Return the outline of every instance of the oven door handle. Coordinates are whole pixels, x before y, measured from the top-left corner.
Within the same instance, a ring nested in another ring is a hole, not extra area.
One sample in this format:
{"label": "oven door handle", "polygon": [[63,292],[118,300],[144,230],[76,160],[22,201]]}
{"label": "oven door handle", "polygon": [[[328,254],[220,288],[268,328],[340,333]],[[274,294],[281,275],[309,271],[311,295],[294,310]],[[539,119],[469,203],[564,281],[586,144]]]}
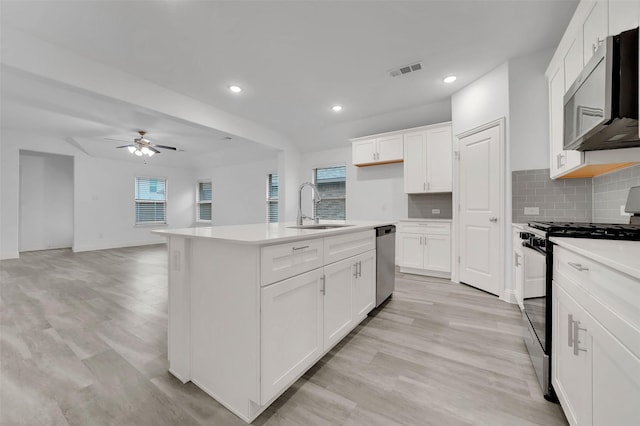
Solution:
{"label": "oven door handle", "polygon": [[539,247],[536,247],[530,244],[528,241],[524,241],[522,244],[522,246],[526,248],[531,249],[545,256],[547,255],[546,251],[543,249]]}

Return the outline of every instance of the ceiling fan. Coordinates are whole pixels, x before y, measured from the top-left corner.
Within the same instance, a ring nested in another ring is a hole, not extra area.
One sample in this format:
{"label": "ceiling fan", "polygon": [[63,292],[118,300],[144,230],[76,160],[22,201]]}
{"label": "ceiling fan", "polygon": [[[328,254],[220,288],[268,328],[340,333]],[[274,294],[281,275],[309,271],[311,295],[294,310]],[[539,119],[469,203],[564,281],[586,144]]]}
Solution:
{"label": "ceiling fan", "polygon": [[[148,155],[150,157],[160,152],[156,148],[166,149],[170,150],[177,151],[177,147],[155,144],[145,138],[146,131],[139,130],[138,132],[140,136],[133,139],[133,143],[126,145],[119,146],[116,148],[128,148],[129,152],[138,156]],[[114,141],[127,142],[122,140],[107,138],[104,140],[110,140]]]}

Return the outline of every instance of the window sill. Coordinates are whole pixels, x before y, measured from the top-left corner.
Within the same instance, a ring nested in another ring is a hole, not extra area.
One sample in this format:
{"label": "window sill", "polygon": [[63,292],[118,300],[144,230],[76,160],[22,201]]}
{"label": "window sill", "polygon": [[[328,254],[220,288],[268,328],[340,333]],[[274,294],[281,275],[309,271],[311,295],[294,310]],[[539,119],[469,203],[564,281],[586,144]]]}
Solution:
{"label": "window sill", "polygon": [[150,222],[148,223],[137,223],[133,226],[136,227],[143,227],[141,228],[148,227],[165,227],[169,225],[165,222],[161,223],[160,222],[156,222],[152,223]]}

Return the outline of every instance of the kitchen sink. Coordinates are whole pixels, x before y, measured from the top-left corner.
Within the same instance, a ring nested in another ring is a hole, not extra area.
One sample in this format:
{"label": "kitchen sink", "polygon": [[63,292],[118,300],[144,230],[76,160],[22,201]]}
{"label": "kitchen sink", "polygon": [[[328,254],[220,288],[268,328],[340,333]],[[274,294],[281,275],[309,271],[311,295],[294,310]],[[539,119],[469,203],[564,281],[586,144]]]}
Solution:
{"label": "kitchen sink", "polygon": [[311,224],[309,225],[293,226],[288,228],[301,229],[314,229],[318,230],[329,229],[340,228],[353,226],[355,225],[337,224]]}

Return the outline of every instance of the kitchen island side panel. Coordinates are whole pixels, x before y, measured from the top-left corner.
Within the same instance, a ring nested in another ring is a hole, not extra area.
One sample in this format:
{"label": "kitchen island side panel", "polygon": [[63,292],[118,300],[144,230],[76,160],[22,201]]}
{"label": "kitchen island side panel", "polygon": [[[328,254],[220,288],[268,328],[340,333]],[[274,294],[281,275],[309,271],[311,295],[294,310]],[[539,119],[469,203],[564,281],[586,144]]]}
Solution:
{"label": "kitchen island side panel", "polygon": [[253,417],[260,400],[260,345],[259,246],[236,244],[213,240],[191,239],[191,312],[191,363],[192,381],[232,411],[247,421]]}

